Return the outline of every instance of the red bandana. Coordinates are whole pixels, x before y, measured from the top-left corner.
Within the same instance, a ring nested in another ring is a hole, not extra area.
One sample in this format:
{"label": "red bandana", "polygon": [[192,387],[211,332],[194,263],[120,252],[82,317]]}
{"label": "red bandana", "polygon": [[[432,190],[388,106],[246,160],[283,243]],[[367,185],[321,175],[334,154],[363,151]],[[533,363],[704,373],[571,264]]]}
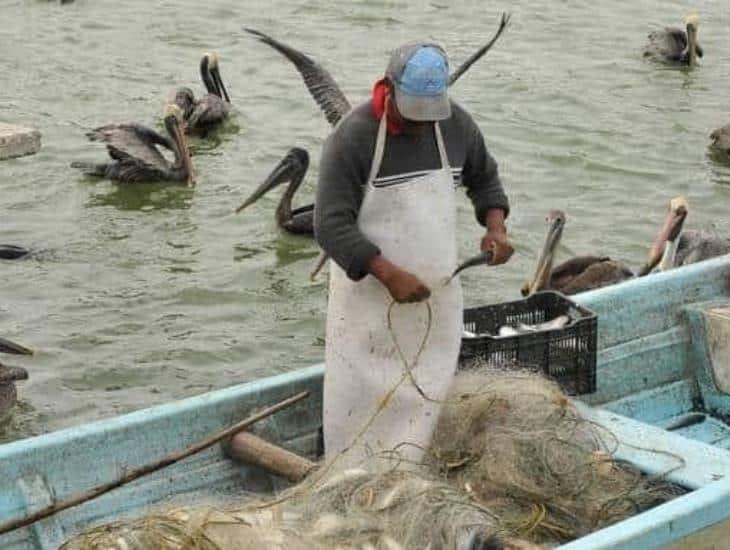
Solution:
{"label": "red bandana", "polygon": [[[371,103],[374,117],[379,120],[380,120],[384,113],[387,94],[387,85],[385,79],[381,79],[374,84],[371,96]],[[390,116],[387,121],[387,130],[389,135],[398,135],[401,133],[402,129],[399,123]]]}

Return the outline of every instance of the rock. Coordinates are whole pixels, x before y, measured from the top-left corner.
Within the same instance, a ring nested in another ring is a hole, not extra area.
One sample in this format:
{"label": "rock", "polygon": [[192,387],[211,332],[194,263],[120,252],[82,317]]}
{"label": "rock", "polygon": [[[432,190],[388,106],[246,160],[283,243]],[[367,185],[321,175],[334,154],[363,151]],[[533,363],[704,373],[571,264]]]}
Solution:
{"label": "rock", "polygon": [[34,154],[40,149],[41,143],[41,135],[39,131],[35,129],[12,125],[0,122],[0,160]]}

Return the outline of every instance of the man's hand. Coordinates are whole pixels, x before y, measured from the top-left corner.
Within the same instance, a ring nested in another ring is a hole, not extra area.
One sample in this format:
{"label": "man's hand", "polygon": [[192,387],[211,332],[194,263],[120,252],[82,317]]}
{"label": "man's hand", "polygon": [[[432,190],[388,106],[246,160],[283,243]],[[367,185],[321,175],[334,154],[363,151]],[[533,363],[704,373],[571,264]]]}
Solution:
{"label": "man's hand", "polygon": [[504,211],[500,209],[491,209],[487,211],[486,221],[487,231],[481,242],[481,251],[491,251],[493,256],[490,265],[499,265],[508,261],[514,251],[513,247],[509,242],[507,235],[506,227],[504,223]]}
{"label": "man's hand", "polygon": [[399,303],[410,303],[422,301],[430,297],[430,289],[419,279],[414,275],[400,268],[380,255],[376,255],[370,262],[368,267],[370,273],[378,279],[388,290],[393,299]]}

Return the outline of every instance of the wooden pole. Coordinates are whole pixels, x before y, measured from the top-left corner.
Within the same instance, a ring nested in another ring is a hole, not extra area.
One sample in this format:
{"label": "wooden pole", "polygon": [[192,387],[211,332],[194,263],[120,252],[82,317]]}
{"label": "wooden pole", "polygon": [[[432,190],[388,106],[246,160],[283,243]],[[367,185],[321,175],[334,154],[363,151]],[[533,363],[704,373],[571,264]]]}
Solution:
{"label": "wooden pole", "polygon": [[131,470],[115,480],[98,486],[60,502],[54,503],[38,511],[23,517],[8,521],[0,524],[0,535],[5,533],[29,525],[59,512],[86,502],[127,483],[172,464],[199,452],[225,439],[284,408],[289,406],[308,396],[309,392],[305,391],[288,398],[257,413],[230,427],[183,450],[171,454],[154,463],[139,467]]}
{"label": "wooden pole", "polygon": [[249,432],[243,431],[234,435],[225,447],[227,454],[235,460],[255,465],[281,476],[293,482],[298,482],[304,479],[318,464],[271,443]]}

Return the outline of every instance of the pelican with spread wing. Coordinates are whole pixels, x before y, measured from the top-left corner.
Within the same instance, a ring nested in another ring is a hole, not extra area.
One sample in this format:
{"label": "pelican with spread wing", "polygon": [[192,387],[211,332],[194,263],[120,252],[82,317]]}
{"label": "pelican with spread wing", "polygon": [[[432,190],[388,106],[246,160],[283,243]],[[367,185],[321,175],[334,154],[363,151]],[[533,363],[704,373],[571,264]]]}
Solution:
{"label": "pelican with spread wing", "polygon": [[[87,134],[90,140],[105,143],[110,157],[114,161],[105,163],[73,162],[71,166],[80,169],[85,175],[103,177],[124,183],[169,182],[185,183],[190,186],[194,185],[194,172],[186,138],[182,129],[183,112],[177,105],[171,104],[166,106],[164,116],[164,124],[169,136],[163,136],[154,130],[138,124],[130,124],[108,125],[97,128]],[[159,146],[174,152],[174,161],[167,160],[161,152]]]}
{"label": "pelican with spread wing", "polygon": [[[240,212],[279,185],[288,183],[286,190],[282,196],[276,211],[277,224],[283,229],[292,233],[313,235],[313,203],[297,208],[292,208],[292,201],[295,193],[302,183],[309,164],[308,152],[300,148],[292,148],[261,185],[235,211]],[[324,114],[328,122],[333,126],[351,109],[351,105],[338,85],[327,70],[305,54],[259,31],[247,28],[245,30],[276,50],[292,62],[301,75],[308,90]],[[492,47],[509,23],[510,18],[509,14],[503,14],[497,31],[492,39],[481,47],[450,75],[449,86],[461,76]]]}

